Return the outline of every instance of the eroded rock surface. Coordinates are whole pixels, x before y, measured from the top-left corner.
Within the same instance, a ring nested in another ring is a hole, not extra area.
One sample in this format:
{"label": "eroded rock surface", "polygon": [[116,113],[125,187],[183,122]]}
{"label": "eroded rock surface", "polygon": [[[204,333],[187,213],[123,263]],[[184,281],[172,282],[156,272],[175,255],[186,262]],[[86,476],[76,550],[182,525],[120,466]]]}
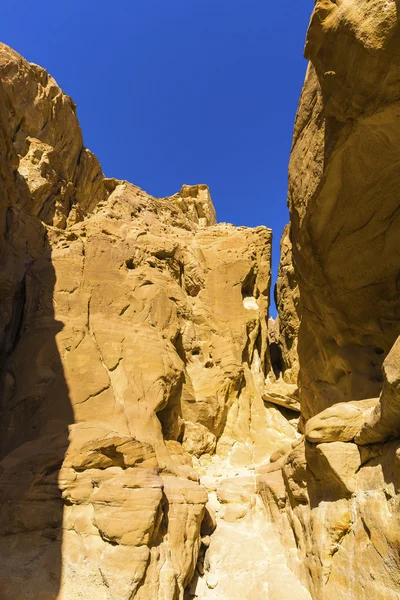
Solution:
{"label": "eroded rock surface", "polygon": [[400,93],[399,69],[400,45],[396,2],[355,0],[343,2],[317,1],[311,22],[306,45],[306,56],[311,60],[296,120],[289,176],[289,205],[291,213],[291,234],[295,272],[301,293],[302,319],[299,337],[300,379],[303,415],[305,419],[338,402],[378,397],[382,387],[381,364],[400,333],[399,317],[400,299],[398,283],[399,263],[396,250],[399,227],[397,162],[392,158],[397,154],[400,141],[397,116]]}
{"label": "eroded rock surface", "polygon": [[282,377],[285,383],[292,384],[297,386],[299,371],[299,363],[297,347],[298,341],[298,334],[301,318],[301,308],[299,291],[293,264],[291,234],[291,227],[289,223],[284,230],[281,239],[281,251],[277,284],[276,285],[276,300],[278,312],[278,317],[277,322],[279,334],[278,335],[278,343],[281,355],[281,365]]}
{"label": "eroded rock surface", "polygon": [[[399,552],[400,547],[398,460],[399,435],[399,355],[400,311],[398,241],[400,224],[397,157],[400,140],[398,121],[400,93],[400,44],[397,1],[334,1],[316,1],[306,42],[306,57],[311,59],[296,120],[289,176],[289,196],[293,270],[300,298],[301,320],[298,334],[300,425],[306,436],[274,456],[262,472],[262,497],[266,499],[271,521],[278,525],[289,565],[296,571],[293,556],[300,560],[298,575],[315,600],[364,599],[393,600],[400,595]],[[280,319],[286,313],[282,305]]]}
{"label": "eroded rock surface", "polygon": [[73,103],[42,68],[30,64],[6,46],[0,46],[0,284],[1,461],[0,466],[0,599],[189,600],[365,600],[397,600],[400,595],[400,469],[400,311],[398,241],[400,223],[397,156],[400,148],[400,39],[397,3],[391,0],[316,1],[305,46],[310,62],[296,120],[289,176],[290,223],[283,232],[276,301],[280,317],[268,321],[270,294],[271,230],[218,224],[207,185],[184,186],[174,197],[154,198],[128,182],[104,178],[98,160],[84,146]]}
{"label": "eroded rock surface", "polygon": [[[42,68],[29,63],[3,44],[0,48],[1,95],[0,103],[2,295],[0,300],[1,330],[0,596],[2,600],[95,598],[181,600],[191,589],[197,598],[195,579],[208,590],[225,589],[224,576],[211,566],[208,579],[198,581],[207,541],[219,524],[252,519],[250,509],[257,504],[255,468],[267,461],[276,448],[297,439],[296,424],[263,397],[269,380],[275,382],[268,341],[268,312],[270,283],[271,231],[264,227],[251,229],[216,223],[215,211],[206,185],[185,186],[172,197],[157,200],[128,182],[105,179],[97,159],[84,146],[73,103]],[[218,539],[210,539],[209,565],[219,560]],[[252,491],[242,499],[243,476],[252,480]],[[231,490],[212,507],[213,490]],[[258,589],[268,590],[267,580]],[[228,574],[235,567],[227,561]],[[257,513],[262,522],[262,506]]]}

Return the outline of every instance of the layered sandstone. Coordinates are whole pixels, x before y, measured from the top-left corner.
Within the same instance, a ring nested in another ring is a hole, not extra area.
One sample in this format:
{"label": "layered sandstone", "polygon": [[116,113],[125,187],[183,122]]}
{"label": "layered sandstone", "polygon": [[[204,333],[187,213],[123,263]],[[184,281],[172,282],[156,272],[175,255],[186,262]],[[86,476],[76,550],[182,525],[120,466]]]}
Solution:
{"label": "layered sandstone", "polygon": [[[269,508],[271,521],[279,524],[289,560],[294,551],[302,566],[299,576],[316,600],[360,599],[395,600],[400,594],[398,547],[400,543],[398,460],[400,436],[399,405],[400,265],[397,249],[400,224],[397,157],[400,141],[398,113],[400,96],[400,35],[397,2],[353,0],[336,2],[317,0],[307,37],[306,56],[311,59],[296,120],[289,174],[289,193],[293,273],[298,285],[302,317],[298,333],[299,385],[303,439],[294,444],[284,456],[264,469],[263,495]],[[280,309],[283,320],[287,303]],[[291,288],[284,282],[283,293]]]}
{"label": "layered sandstone", "polygon": [[36,599],[240,600],[244,598],[276,600],[396,600],[399,596],[400,316],[399,271],[396,245],[400,223],[397,164],[399,139],[400,43],[396,3],[391,0],[317,0],[305,45],[310,62],[296,120],[289,175],[290,222],[283,233],[276,296],[279,320],[268,321],[271,278],[271,230],[218,224],[208,188],[204,185],[185,186],[172,197],[156,199],[128,182],[105,178],[96,157],[84,147],[74,105],[45,71],[4,46],[0,46],[0,283],[1,482],[0,493],[0,597],[5,600]]}
{"label": "layered sandstone", "polygon": [[[217,566],[224,556],[219,539],[225,540],[225,526],[239,533],[254,530],[253,513],[267,529],[260,539],[259,553],[264,553],[268,531],[263,507],[258,498],[256,467],[267,461],[276,448],[297,440],[296,424],[264,395],[278,383],[270,359],[268,336],[271,244],[271,231],[264,227],[251,229],[216,223],[215,211],[206,185],[184,186],[177,195],[159,200],[126,182],[104,178],[97,160],[84,146],[73,103],[42,68],[29,63],[5,45],[0,47],[1,97],[2,255],[1,336],[1,459],[0,595],[3,600],[97,598],[177,600],[186,597],[212,598],[219,583],[219,597],[229,597],[234,558],[228,556],[222,573]],[[293,580],[287,598],[298,588],[298,599],[310,597],[286,565],[283,548],[277,538],[275,563]],[[268,589],[268,581],[255,576],[252,589],[255,595]],[[270,598],[279,597],[271,568]]]}

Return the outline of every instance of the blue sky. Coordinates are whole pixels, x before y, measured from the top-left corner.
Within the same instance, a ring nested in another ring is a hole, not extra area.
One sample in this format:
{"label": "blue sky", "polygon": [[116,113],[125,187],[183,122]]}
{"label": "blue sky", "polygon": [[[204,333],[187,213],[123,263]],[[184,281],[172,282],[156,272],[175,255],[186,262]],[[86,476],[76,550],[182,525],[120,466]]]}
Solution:
{"label": "blue sky", "polygon": [[45,67],[76,103],[86,145],[99,156],[105,175],[129,180],[155,196],[168,196],[179,190],[182,184],[207,183],[210,187],[219,220],[247,226],[266,225],[274,231],[273,268],[275,277],[279,258],[279,238],[287,219],[287,168],[295,113],[306,68],[303,52],[305,34],[314,1],[225,0],[117,0],[113,3],[100,0],[39,1],[21,0],[2,7],[1,39],[29,59]]}

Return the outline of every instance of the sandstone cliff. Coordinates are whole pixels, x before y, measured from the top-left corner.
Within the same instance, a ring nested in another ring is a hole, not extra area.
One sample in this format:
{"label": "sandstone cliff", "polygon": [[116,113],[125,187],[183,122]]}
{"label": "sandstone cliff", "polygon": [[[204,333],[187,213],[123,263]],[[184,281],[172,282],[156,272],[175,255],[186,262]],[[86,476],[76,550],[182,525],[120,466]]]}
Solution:
{"label": "sandstone cliff", "polygon": [[[296,422],[264,395],[278,383],[270,361],[267,324],[270,283],[271,231],[264,227],[250,229],[218,224],[207,186],[184,186],[175,196],[157,200],[129,183],[104,178],[96,157],[84,147],[74,105],[46,72],[3,45],[0,49],[1,97],[1,282],[1,462],[0,595],[2,599],[45,598],[181,599],[185,595],[212,599],[219,583],[219,596],[231,597],[233,560],[242,561],[240,552],[229,547],[228,535],[254,548],[254,518],[264,525],[253,564],[262,559],[250,584],[247,565],[237,583],[237,597],[267,589],[262,573],[268,559],[267,525],[257,490],[255,468],[267,461],[276,448],[297,439]],[[299,589],[299,599],[309,596],[287,567],[278,536],[275,551],[279,568]],[[216,528],[223,541],[209,538]],[[226,561],[221,572],[219,564],[227,551]],[[209,554],[204,568],[205,548]]]}
{"label": "sandstone cliff", "polygon": [[400,36],[397,1],[391,0],[317,0],[306,40],[306,55],[310,62],[296,120],[289,173],[290,223],[283,233],[276,296],[279,318],[268,321],[271,283],[271,230],[218,224],[208,188],[204,185],[184,186],[174,197],[154,198],[128,182],[105,178],[96,157],[84,147],[74,104],[42,68],[29,63],[8,47],[0,44],[0,430],[0,600],[71,600],[90,597],[96,600],[311,600],[394,600],[400,597],[400,469],[400,261],[396,250],[400,223],[397,158],[399,144]]}
{"label": "sandstone cliff", "polygon": [[[300,295],[301,321],[298,333],[299,385],[302,429],[306,437],[297,443],[276,468],[272,463],[266,468],[264,496],[273,501],[270,518],[280,524],[283,543],[301,557],[303,582],[316,600],[361,599],[393,600],[400,596],[399,563],[399,415],[399,354],[400,312],[398,240],[400,225],[397,156],[400,140],[398,115],[400,95],[400,39],[397,2],[353,0],[336,2],[317,0],[306,41],[306,57],[311,59],[296,120],[289,174],[289,199],[293,271]],[[281,321],[292,317],[290,285],[281,279]],[[292,547],[288,533],[294,532],[296,542]],[[277,497],[277,478],[281,486]]]}

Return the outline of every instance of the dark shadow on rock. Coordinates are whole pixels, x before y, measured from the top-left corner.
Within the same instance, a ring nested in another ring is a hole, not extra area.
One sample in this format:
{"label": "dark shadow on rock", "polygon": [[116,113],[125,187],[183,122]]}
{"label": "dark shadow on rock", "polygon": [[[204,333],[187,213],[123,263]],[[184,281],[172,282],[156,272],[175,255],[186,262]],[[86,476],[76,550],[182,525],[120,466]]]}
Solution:
{"label": "dark shadow on rock", "polygon": [[17,206],[6,208],[5,227],[0,260],[0,311],[5,327],[0,352],[0,594],[1,600],[40,600],[57,598],[60,587],[62,563],[61,559],[63,504],[58,483],[58,476],[68,445],[68,427],[74,419],[60,356],[55,338],[64,325],[55,320],[53,302],[55,274],[45,228],[37,219],[28,215]]}

